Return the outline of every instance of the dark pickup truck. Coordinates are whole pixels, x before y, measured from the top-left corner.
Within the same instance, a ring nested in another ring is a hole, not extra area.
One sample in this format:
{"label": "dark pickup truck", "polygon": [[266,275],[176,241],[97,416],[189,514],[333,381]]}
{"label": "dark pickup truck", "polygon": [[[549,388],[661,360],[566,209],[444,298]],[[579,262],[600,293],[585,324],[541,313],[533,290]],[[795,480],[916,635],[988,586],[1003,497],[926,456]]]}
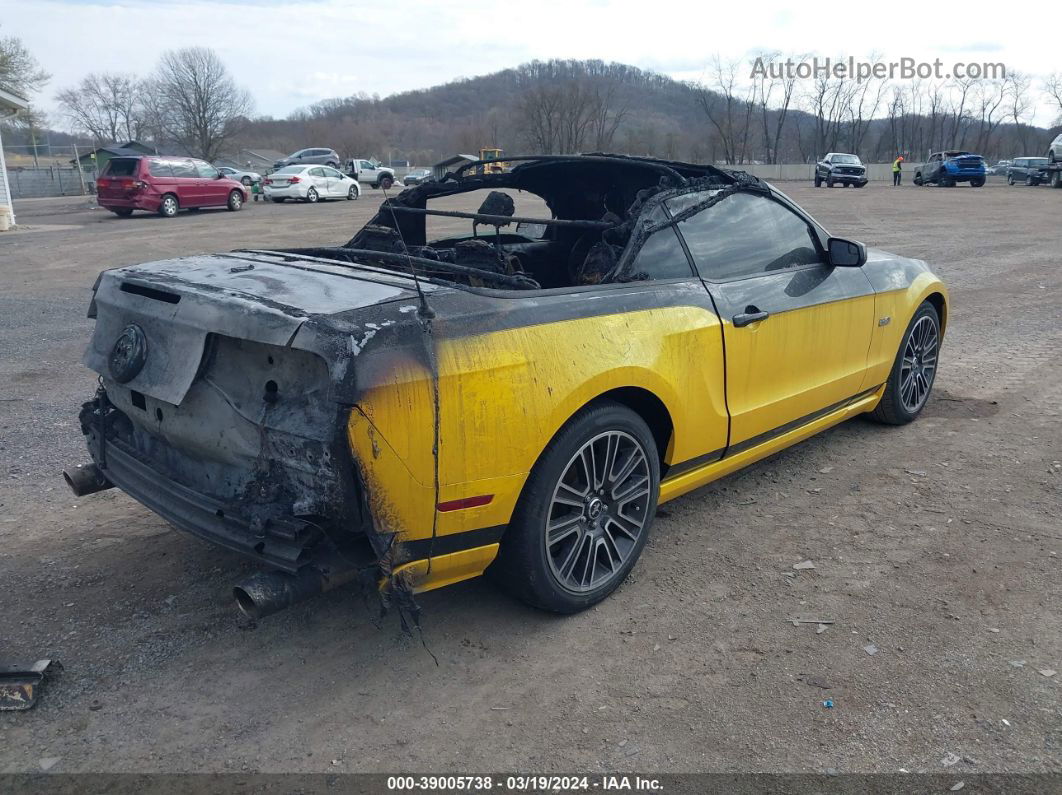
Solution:
{"label": "dark pickup truck", "polygon": [[857,155],[842,153],[828,153],[816,165],[814,181],[815,187],[819,187],[824,183],[829,187],[840,184],[846,187],[850,185],[860,188],[864,187],[867,183],[866,169]]}

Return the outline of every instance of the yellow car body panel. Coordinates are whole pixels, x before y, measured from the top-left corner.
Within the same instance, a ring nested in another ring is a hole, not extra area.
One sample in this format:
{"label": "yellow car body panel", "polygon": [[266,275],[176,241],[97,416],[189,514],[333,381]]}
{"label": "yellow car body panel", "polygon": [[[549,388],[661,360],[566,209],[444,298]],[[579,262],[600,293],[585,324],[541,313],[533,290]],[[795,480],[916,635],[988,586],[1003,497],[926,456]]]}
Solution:
{"label": "yellow car body panel", "polygon": [[[661,400],[672,420],[673,432],[664,453],[664,466],[708,458],[704,463],[663,478],[659,502],[668,501],[875,406],[910,316],[929,293],[946,294],[938,279],[927,274],[906,289],[864,296],[783,314],[727,337],[731,406],[752,406],[743,425],[735,416],[728,425],[722,334],[729,331],[714,313],[701,307],[681,306],[583,318],[450,338],[442,336],[433,350],[438,374],[438,496],[435,492],[432,368],[412,358],[397,358],[387,377],[365,392],[351,416],[348,436],[379,532],[394,533],[410,552],[396,563],[412,577],[414,590],[428,590],[481,574],[495,556],[503,527],[510,522],[526,478],[546,445],[571,416],[600,396],[618,389],[641,389]],[[800,374],[816,367],[806,353],[812,339],[836,339],[836,359],[827,382],[812,382]],[[713,453],[796,421],[799,425],[721,459]],[[491,494],[488,504],[451,511],[435,511],[436,504]],[[481,538],[492,542],[452,552],[452,543],[486,529],[496,531]],[[854,315],[868,318],[866,335],[849,334]],[[772,392],[772,384],[788,385],[789,393]],[[892,319],[885,325],[876,324],[884,311]]]}

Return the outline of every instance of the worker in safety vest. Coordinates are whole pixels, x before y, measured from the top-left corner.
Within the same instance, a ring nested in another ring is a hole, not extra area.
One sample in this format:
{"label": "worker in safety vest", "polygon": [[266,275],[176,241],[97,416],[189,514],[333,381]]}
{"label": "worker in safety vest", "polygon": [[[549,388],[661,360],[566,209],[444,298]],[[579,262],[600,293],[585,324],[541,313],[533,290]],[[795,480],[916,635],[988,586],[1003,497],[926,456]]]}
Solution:
{"label": "worker in safety vest", "polygon": [[893,182],[893,186],[899,186],[901,182],[901,165],[904,160],[904,156],[900,155],[894,160],[892,166]]}

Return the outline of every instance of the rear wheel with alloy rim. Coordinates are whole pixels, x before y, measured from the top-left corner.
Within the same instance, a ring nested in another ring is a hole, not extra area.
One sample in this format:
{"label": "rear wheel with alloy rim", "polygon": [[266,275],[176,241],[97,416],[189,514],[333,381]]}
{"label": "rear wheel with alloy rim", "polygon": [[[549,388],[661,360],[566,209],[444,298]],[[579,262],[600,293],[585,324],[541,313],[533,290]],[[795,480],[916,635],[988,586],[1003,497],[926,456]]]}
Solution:
{"label": "rear wheel with alloy rim", "polygon": [[605,598],[624,580],[643,550],[656,508],[659,490],[659,457],[656,442],[645,422],[632,410],[610,401],[602,401],[578,413],[554,438],[532,470],[491,572],[496,581],[523,601],[543,609],[569,614],[587,608]]}
{"label": "rear wheel with alloy rim", "polygon": [[179,205],[176,196],[168,194],[163,197],[159,209],[159,214],[165,217],[173,217],[178,213]]}
{"label": "rear wheel with alloy rim", "polygon": [[903,338],[882,398],[871,416],[884,423],[897,425],[909,423],[916,418],[926,404],[935,379],[940,345],[940,322],[936,309],[928,301],[923,303],[913,317]]}
{"label": "rear wheel with alloy rim", "polygon": [[315,203],[319,200],[319,195],[315,189],[311,187],[308,191],[306,197],[306,201],[310,203]]}

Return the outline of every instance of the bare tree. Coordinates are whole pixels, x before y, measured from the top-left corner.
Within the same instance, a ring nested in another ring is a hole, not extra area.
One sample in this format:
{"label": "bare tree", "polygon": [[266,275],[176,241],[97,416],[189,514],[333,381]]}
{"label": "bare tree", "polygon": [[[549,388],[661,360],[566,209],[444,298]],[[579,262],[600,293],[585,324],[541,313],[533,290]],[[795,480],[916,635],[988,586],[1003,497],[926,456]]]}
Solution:
{"label": "bare tree", "polygon": [[208,48],[194,47],[164,53],[154,76],[145,86],[146,104],[149,110],[149,119],[165,136],[193,154],[208,160],[216,159],[228,141],[242,130],[252,109],[252,101],[248,92],[237,85],[216,53]]}
{"label": "bare tree", "polygon": [[613,81],[607,79],[570,78],[559,80],[539,81],[526,87],[516,104],[516,115],[523,131],[526,145],[534,151],[550,154],[563,154],[579,152],[589,149],[601,150],[611,148],[615,134],[627,112],[620,99],[618,88]]}
{"label": "bare tree", "polygon": [[9,36],[0,38],[0,85],[25,98],[43,89],[51,76],[41,68],[35,57],[31,54],[18,37]]}
{"label": "bare tree", "polygon": [[[794,94],[797,76],[791,70],[776,77],[777,70],[773,70],[772,66],[781,61],[782,55],[777,52],[768,52],[757,55],[764,68],[753,87],[754,97],[759,108],[764,150],[764,163],[779,163],[779,153],[780,141]],[[800,60],[805,56],[797,56],[794,60]]]}
{"label": "bare tree", "polygon": [[1056,123],[1062,122],[1062,72],[1054,72],[1046,77],[1044,83],[1044,90],[1053,105],[1057,105],[1057,111],[1059,115],[1056,118]]}
{"label": "bare tree", "polygon": [[141,100],[142,85],[134,76],[110,73],[92,73],[85,77],[78,86],[60,91],[57,98],[64,114],[74,129],[84,132],[101,141],[138,140],[145,130],[145,110]]}
{"label": "bare tree", "polygon": [[1009,119],[1015,125],[1023,153],[1027,152],[1027,145],[1028,119],[1034,109],[1033,103],[1029,95],[1031,84],[1030,76],[1020,72],[1010,72],[1007,76],[1009,87],[1007,91],[1006,112]]}
{"label": "bare tree", "polygon": [[698,98],[702,109],[716,133],[723,148],[724,159],[727,164],[743,163],[746,155],[751,115],[754,107],[753,94],[756,85],[743,86],[737,76],[744,65],[741,60],[723,62],[717,53],[713,62],[713,72],[710,89],[699,91]]}

